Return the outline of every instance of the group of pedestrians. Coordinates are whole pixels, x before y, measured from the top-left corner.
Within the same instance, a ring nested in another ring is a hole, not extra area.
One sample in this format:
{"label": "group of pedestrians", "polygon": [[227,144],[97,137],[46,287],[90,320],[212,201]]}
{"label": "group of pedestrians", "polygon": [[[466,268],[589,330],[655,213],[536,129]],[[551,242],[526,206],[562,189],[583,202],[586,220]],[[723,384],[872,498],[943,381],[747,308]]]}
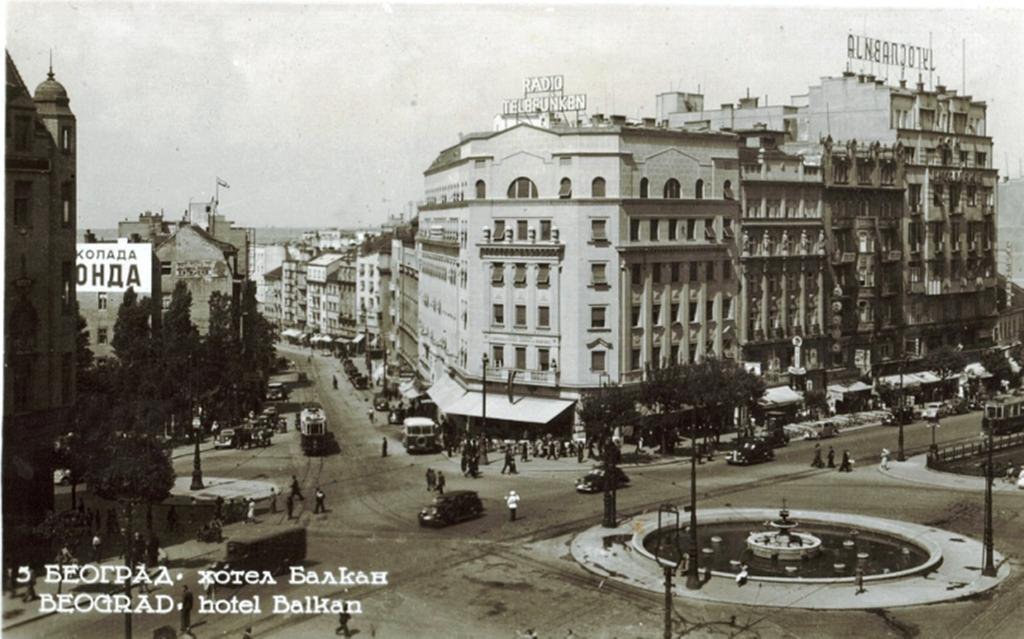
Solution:
{"label": "group of pedestrians", "polygon": [[430,492],[436,492],[443,496],[446,483],[446,479],[442,471],[439,470],[435,472],[432,468],[428,468],[426,472],[426,478],[427,490]]}
{"label": "group of pedestrians", "polygon": [[[814,455],[810,466],[816,468],[836,468],[835,457],[836,459],[836,453],[833,447],[829,445],[826,457],[827,463],[822,459],[821,445],[816,443],[814,447]],[[852,472],[854,461],[850,454],[850,450],[844,450],[838,469],[839,472]],[[887,460],[888,451],[883,449],[883,459]]]}

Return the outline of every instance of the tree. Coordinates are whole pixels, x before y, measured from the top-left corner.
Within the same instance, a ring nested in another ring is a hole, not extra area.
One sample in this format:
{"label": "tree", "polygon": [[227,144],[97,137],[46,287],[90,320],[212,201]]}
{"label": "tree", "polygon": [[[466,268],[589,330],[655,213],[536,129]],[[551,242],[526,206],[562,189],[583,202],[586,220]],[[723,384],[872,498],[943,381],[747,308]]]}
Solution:
{"label": "tree", "polygon": [[827,394],[822,389],[813,389],[806,392],[804,400],[806,408],[813,414],[815,418],[819,417],[822,413],[827,413],[829,409]]}
{"label": "tree", "polygon": [[687,394],[683,392],[686,366],[677,364],[661,368],[648,368],[647,377],[642,383],[639,398],[640,403],[656,416],[654,420],[660,433],[662,454],[670,454],[672,446],[669,435],[674,429],[671,416],[681,413],[685,406]]}
{"label": "tree", "polygon": [[924,360],[925,365],[931,370],[934,370],[940,378],[944,389],[948,380],[962,373],[964,368],[968,363],[966,357],[961,351],[947,345],[934,350],[929,351]]}
{"label": "tree", "polygon": [[997,385],[1001,388],[1005,380],[1010,386],[1016,386],[1019,382],[1020,375],[1014,372],[1009,361],[1003,352],[997,348],[983,352],[981,359],[982,366],[992,375]]}
{"label": "tree", "polygon": [[[176,284],[171,296],[169,307],[163,317],[161,346],[162,350],[161,364],[163,367],[165,379],[184,380],[191,381],[194,375],[193,363],[197,363],[201,360],[199,332],[191,319],[192,296],[184,282],[179,280]],[[165,385],[166,395],[180,432],[185,432],[191,425],[191,408],[190,383]]]}
{"label": "tree", "polygon": [[580,402],[579,417],[583,423],[589,439],[598,438],[601,442],[605,465],[604,486],[604,519],[603,524],[607,527],[615,527],[617,523],[615,493],[616,465],[618,461],[619,452],[612,438],[613,429],[628,422],[636,417],[635,402],[635,391],[618,386],[607,386],[585,393]]}
{"label": "tree", "polygon": [[[60,512],[48,511],[43,521],[35,527],[35,534],[51,542],[51,552],[55,546],[60,549],[56,557],[56,563],[62,567],[67,559],[62,549],[67,548],[74,555],[75,551],[80,548],[83,538],[90,529],[89,523],[84,515],[76,510],[71,510]],[[62,593],[63,577],[58,583],[58,594]]]}

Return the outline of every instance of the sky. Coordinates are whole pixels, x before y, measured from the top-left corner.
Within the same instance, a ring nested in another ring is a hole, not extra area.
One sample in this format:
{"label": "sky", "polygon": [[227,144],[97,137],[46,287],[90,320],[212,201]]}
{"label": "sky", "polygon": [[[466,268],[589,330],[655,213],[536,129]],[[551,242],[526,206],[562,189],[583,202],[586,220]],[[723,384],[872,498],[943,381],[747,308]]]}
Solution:
{"label": "sky", "polygon": [[377,223],[423,199],[423,173],[440,150],[458,143],[459,134],[490,129],[503,99],[521,96],[524,76],[563,74],[566,93],[587,93],[589,112],[654,117],[656,93],[672,90],[703,91],[706,106],[734,102],[747,92],[784,105],[822,77],[841,74],[847,62],[846,37],[849,32],[927,47],[931,35],[939,81],[961,91],[962,41],[966,42],[966,91],[988,103],[988,132],[995,139],[994,164],[1016,177],[1024,152],[1024,119],[1017,114],[1024,99],[1024,11],[1006,8],[972,11],[945,9],[880,10],[736,5],[719,8],[665,4],[397,5],[317,4],[14,2],[7,4],[6,45],[30,90],[45,78],[51,49],[55,76],[66,88],[78,123],[77,172],[79,228],[108,228],[147,209],[178,219],[191,200],[210,200],[218,176],[231,186],[220,191],[220,211],[241,226],[350,226]]}

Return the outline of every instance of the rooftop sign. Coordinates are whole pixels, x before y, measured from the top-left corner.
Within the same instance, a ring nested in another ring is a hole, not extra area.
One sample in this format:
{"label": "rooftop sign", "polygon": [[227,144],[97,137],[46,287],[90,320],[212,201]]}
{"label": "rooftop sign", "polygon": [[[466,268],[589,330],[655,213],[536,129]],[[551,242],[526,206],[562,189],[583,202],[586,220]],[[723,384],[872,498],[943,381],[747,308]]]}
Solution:
{"label": "rooftop sign", "polygon": [[523,97],[504,100],[502,106],[502,115],[510,115],[545,113],[586,110],[586,94],[564,95],[564,77],[560,75],[544,76],[528,77],[523,80]]}
{"label": "rooftop sign", "polygon": [[930,47],[921,47],[906,43],[893,42],[870,37],[850,34],[847,39],[848,59],[857,60],[898,67],[905,69],[913,69],[930,72],[935,70],[933,52]]}
{"label": "rooftop sign", "polygon": [[129,286],[138,294],[152,294],[152,245],[147,243],[130,243],[122,239],[117,242],[97,243],[78,243],[76,265],[77,293],[91,292],[124,293]]}

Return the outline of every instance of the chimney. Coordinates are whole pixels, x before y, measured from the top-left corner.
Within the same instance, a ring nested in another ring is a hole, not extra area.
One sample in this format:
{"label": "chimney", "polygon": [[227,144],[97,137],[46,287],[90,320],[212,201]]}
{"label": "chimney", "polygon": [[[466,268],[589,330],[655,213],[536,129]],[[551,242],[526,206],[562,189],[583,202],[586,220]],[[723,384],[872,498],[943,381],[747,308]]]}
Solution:
{"label": "chimney", "polygon": [[643,118],[642,121],[644,127],[654,128],[655,126],[655,118]]}
{"label": "chimney", "polygon": [[759,97],[751,97],[747,96],[749,97],[740,98],[739,103],[739,108],[742,109],[753,108],[757,108]]}
{"label": "chimney", "polygon": [[84,239],[85,243],[96,243],[96,237],[94,233],[89,229],[87,229],[84,235]]}
{"label": "chimney", "polygon": [[946,86],[941,84],[937,84],[935,87],[937,93],[942,94],[946,93]]}
{"label": "chimney", "polygon": [[849,77],[853,77],[856,75],[851,70],[847,69],[842,73],[842,77],[846,78]]}
{"label": "chimney", "polygon": [[604,115],[601,113],[596,113],[591,116],[591,125],[602,125],[604,122]]}
{"label": "chimney", "polygon": [[875,76],[872,74],[866,74],[865,77],[866,82],[871,83],[875,81]]}
{"label": "chimney", "polygon": [[611,115],[610,118],[611,124],[619,126],[625,125],[626,121],[626,116],[620,115]]}
{"label": "chimney", "polygon": [[906,88],[906,80],[902,78],[899,80],[899,84],[900,88]]}
{"label": "chimney", "polygon": [[865,74],[859,74],[858,73],[857,78],[860,83],[864,83],[866,76]]}

